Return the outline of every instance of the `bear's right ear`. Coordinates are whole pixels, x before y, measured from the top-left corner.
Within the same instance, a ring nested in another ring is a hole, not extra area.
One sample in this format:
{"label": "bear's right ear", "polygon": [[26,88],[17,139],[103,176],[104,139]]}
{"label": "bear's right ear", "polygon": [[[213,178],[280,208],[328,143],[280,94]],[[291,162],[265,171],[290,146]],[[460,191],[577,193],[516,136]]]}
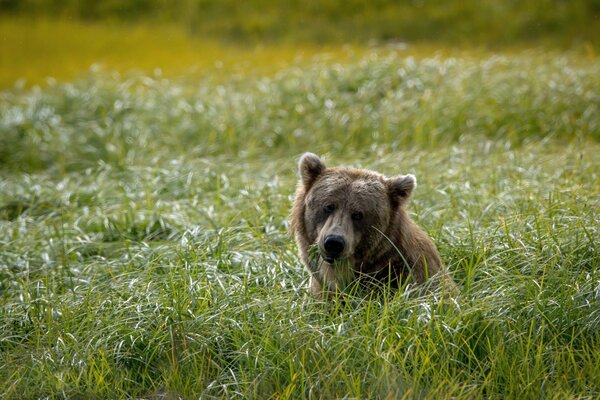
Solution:
{"label": "bear's right ear", "polygon": [[299,173],[301,177],[303,185],[306,188],[310,187],[315,180],[326,168],[325,164],[321,160],[318,156],[312,153],[308,152],[302,155],[299,162]]}

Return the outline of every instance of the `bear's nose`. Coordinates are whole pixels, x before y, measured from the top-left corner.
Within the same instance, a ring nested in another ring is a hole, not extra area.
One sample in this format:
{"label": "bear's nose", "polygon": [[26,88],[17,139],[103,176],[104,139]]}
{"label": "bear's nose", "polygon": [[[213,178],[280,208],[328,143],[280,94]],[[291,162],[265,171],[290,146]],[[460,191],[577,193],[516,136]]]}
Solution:
{"label": "bear's nose", "polygon": [[329,262],[333,261],[343,252],[345,245],[345,241],[343,237],[338,235],[329,235],[325,237],[323,245],[326,253],[327,253],[327,257],[326,261]]}

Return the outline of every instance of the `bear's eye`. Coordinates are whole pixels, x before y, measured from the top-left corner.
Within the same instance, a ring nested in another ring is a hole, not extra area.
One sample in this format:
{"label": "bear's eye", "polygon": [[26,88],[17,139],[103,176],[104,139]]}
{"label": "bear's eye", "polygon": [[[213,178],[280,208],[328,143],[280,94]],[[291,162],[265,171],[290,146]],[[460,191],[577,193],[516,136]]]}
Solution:
{"label": "bear's eye", "polygon": [[334,210],[335,212],[335,208],[336,208],[334,204],[327,204],[323,209],[323,210],[325,214],[329,214],[333,213]]}
{"label": "bear's eye", "polygon": [[351,216],[352,220],[357,221],[358,221],[362,220],[363,216],[364,216],[362,212],[358,211],[360,212],[355,212],[351,214]]}

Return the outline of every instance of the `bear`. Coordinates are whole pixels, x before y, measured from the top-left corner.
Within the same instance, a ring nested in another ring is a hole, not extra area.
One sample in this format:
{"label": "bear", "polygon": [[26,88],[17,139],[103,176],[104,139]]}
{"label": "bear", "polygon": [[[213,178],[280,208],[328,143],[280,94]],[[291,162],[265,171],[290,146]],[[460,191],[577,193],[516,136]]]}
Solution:
{"label": "bear", "polygon": [[327,167],[319,157],[312,153],[305,153],[299,160],[298,170],[300,175],[290,216],[290,233],[295,237],[303,264],[310,275],[310,290],[319,297],[342,292],[357,281],[361,288],[386,285],[396,289],[409,279],[421,285],[434,275],[448,293],[456,293],[456,286],[446,270],[436,247],[428,236],[407,214],[406,205],[417,183],[414,175],[408,174],[388,178],[381,174],[370,170],[344,167]]}

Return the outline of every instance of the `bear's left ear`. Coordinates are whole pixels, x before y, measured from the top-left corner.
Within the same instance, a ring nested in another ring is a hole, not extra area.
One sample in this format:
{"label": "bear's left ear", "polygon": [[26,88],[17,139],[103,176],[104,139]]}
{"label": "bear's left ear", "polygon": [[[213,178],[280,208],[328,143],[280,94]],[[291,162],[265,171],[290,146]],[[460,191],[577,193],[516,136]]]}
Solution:
{"label": "bear's left ear", "polygon": [[310,187],[317,177],[322,174],[326,167],[319,157],[313,153],[307,152],[302,155],[299,162],[299,171],[304,187],[306,188]]}
{"label": "bear's left ear", "polygon": [[394,177],[387,180],[388,185],[388,189],[393,206],[396,207],[400,205],[410,197],[417,184],[416,177],[411,174],[406,174],[408,175]]}

